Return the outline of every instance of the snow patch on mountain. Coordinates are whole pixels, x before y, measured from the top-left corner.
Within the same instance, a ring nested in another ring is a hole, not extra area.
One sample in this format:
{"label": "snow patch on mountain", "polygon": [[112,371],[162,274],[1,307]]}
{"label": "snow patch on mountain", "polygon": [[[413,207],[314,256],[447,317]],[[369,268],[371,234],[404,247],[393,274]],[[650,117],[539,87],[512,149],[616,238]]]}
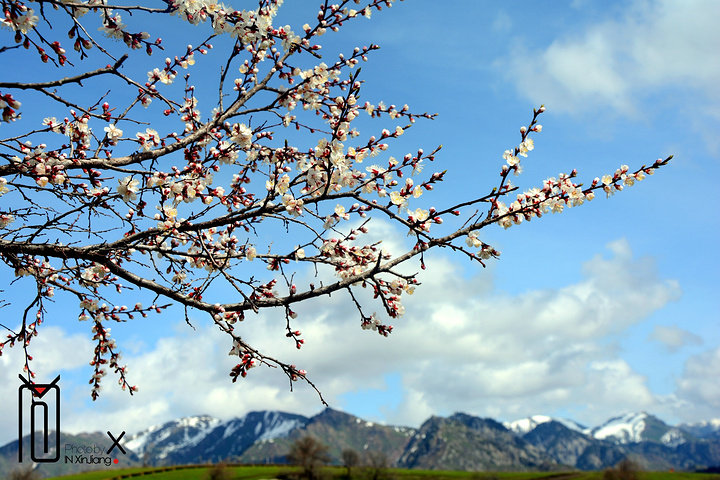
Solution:
{"label": "snow patch on mountain", "polygon": [[243,423],[238,421],[230,421],[225,423],[225,429],[222,438],[224,439],[229,437],[242,427]]}
{"label": "snow patch on mountain", "polygon": [[145,430],[131,436],[125,444],[125,446],[139,455],[143,454],[149,444],[158,445],[167,440],[171,437],[179,435],[179,440],[174,440],[158,454],[158,457],[165,458],[170,452],[179,448],[188,447],[195,445],[204,439],[208,433],[217,427],[221,422],[221,420],[204,415],[200,416],[184,417],[177,420],[152,426]]}
{"label": "snow patch on mountain", "polygon": [[533,430],[539,425],[553,421],[557,422],[574,431],[584,432],[587,428],[572,420],[561,418],[555,418],[544,415],[535,415],[530,417],[513,421],[514,422],[503,422],[503,426],[514,432],[516,434],[521,436],[528,433]]}
{"label": "snow patch on mountain", "polygon": [[596,439],[605,440],[611,440],[621,444],[638,443],[643,440],[642,434],[646,427],[646,420],[648,416],[645,412],[640,413],[632,413],[610,419],[602,425],[594,428],[587,432]]}
{"label": "snow patch on mountain", "polygon": [[535,415],[530,417],[513,421],[514,422],[503,422],[503,425],[510,430],[519,435],[523,435],[530,432],[540,424],[549,422],[553,420],[551,417],[543,415]]}
{"label": "snow patch on mountain", "polygon": [[162,428],[162,425],[155,425],[144,431],[130,436],[128,440],[124,444],[124,446],[129,449],[140,455],[144,452],[151,438],[151,434],[156,430]]}
{"label": "snow patch on mountain", "polygon": [[299,419],[284,418],[276,412],[265,412],[262,425],[264,425],[265,431],[258,438],[258,440],[271,440],[275,438],[287,438],[290,433],[297,428],[301,428],[306,423]]}
{"label": "snow patch on mountain", "polygon": [[672,428],[662,435],[661,439],[661,443],[671,447],[676,447],[682,444],[688,442],[683,432],[676,428]]}
{"label": "snow patch on mountain", "polygon": [[304,423],[296,420],[284,420],[271,428],[262,434],[259,438],[259,440],[270,440],[280,438],[287,438],[292,431],[297,428],[301,428]]}
{"label": "snow patch on mountain", "polygon": [[183,441],[176,445],[179,447],[187,447],[196,445],[201,441],[213,430],[221,423],[221,420],[216,418],[207,418],[202,421],[191,421],[199,419],[195,418],[188,422],[181,425],[184,429],[183,434]]}

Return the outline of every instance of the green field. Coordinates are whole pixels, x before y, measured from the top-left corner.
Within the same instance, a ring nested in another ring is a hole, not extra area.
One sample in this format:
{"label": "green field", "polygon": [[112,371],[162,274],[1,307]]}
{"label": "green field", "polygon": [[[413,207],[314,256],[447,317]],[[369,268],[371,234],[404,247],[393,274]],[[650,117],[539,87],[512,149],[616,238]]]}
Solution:
{"label": "green field", "polygon": [[[602,472],[475,472],[449,471],[409,470],[391,469],[387,471],[388,477],[398,480],[562,480],[603,480]],[[59,477],[49,480],[197,480],[207,480],[208,465],[197,466],[123,469],[117,470],[103,470]],[[294,467],[284,466],[228,466],[228,479],[233,480],[259,480],[276,478],[280,473],[293,471]],[[639,472],[638,480],[720,480],[720,475],[680,472]],[[327,467],[324,471],[324,476],[329,480],[344,480],[346,470],[341,467]],[[355,468],[353,477],[359,480],[365,478],[360,468]]]}

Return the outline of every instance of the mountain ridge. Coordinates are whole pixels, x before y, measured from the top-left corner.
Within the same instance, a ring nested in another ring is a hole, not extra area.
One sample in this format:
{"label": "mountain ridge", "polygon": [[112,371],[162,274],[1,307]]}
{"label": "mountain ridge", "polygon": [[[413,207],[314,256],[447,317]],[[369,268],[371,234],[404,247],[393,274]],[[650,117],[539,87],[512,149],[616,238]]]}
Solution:
{"label": "mountain ridge", "polygon": [[[504,423],[459,412],[446,417],[432,416],[419,427],[390,426],[368,421],[344,412],[328,408],[311,417],[280,411],[253,411],[244,416],[224,420],[205,415],[189,416],[154,425],[127,436],[121,443],[128,451],[128,458],[122,458],[124,463],[158,465],[216,462],[227,460],[248,463],[284,463],[290,445],[299,438],[310,434],[329,446],[333,463],[340,464],[343,449],[352,449],[366,455],[376,451],[385,454],[392,465],[401,468],[486,471],[491,470],[557,470],[571,468],[594,471],[613,465],[629,455],[646,469],[664,469],[690,470],[720,465],[720,419],[673,426],[646,412],[618,415],[595,427],[586,427],[572,420],[539,415]],[[18,441],[0,447],[0,474],[7,473],[14,462],[17,467]],[[72,436],[60,432],[66,443],[77,442],[84,434]],[[48,477],[52,469],[44,464],[39,470]],[[62,471],[72,473],[74,466],[64,465]]]}

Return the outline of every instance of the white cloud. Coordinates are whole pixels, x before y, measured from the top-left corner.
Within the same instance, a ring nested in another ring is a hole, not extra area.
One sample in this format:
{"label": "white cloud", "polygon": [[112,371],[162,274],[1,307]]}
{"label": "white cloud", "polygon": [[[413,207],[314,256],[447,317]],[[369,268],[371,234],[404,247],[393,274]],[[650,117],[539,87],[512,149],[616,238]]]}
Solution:
{"label": "white cloud", "polygon": [[656,325],[648,338],[660,342],[666,349],[672,353],[677,351],[684,346],[693,345],[702,345],[703,341],[701,337],[690,332],[682,329],[676,326],[666,326]]}
{"label": "white cloud", "polygon": [[720,4],[713,0],[695,0],[679,2],[672,0],[637,0],[628,5],[622,18],[588,25],[581,34],[560,35],[549,45],[543,48],[526,49],[527,42],[518,43],[516,48],[508,57],[497,62],[502,71],[509,72],[519,91],[535,102],[545,103],[551,110],[575,113],[595,113],[608,108],[623,115],[638,115],[639,100],[660,92],[680,88],[685,94],[695,91],[703,98],[690,101],[683,95],[672,95],[666,98],[675,98],[680,108],[693,110],[694,114],[718,116],[716,111],[720,98],[716,87],[720,79],[720,60],[716,47],[720,42],[720,32],[716,27],[720,17]]}
{"label": "white cloud", "polygon": [[[678,381],[678,390],[677,395],[684,409],[681,416],[685,419],[692,420],[699,418],[716,418],[720,409],[720,383],[718,379],[720,372],[720,346],[691,357],[686,363],[682,376]],[[695,418],[686,418],[691,414]]]}
{"label": "white cloud", "polygon": [[589,365],[589,371],[586,378],[587,384],[583,392],[590,412],[594,411],[597,418],[609,418],[608,412],[615,412],[649,410],[658,402],[646,384],[646,378],[633,371],[626,361],[619,359],[593,362]]}
{"label": "white cloud", "polygon": [[[432,414],[460,411],[481,415],[513,417],[583,405],[592,405],[577,418],[587,423],[600,422],[620,411],[650,408],[656,400],[642,377],[632,370],[606,338],[642,321],[679,295],[677,283],[660,279],[650,259],[635,259],[626,241],[609,244],[610,257],[597,255],[583,265],[583,280],[565,287],[514,294],[494,292],[484,273],[465,279],[461,266],[438,256],[427,258],[428,270],[420,279],[424,282],[406,302],[406,316],[394,322],[395,330],[389,338],[381,338],[374,332],[361,330],[359,317],[344,291],[298,306],[293,328],[301,329],[307,344],[299,351],[284,336],[285,321],[279,311],[249,317],[236,330],[255,347],[272,356],[305,368],[331,406],[342,407],[342,394],[359,390],[386,389],[386,374],[400,375],[404,394],[394,408],[383,408],[388,423],[416,425]],[[323,407],[313,389],[298,381],[292,394],[287,379],[277,370],[259,367],[233,385],[227,373],[238,360],[228,356],[230,340],[215,328],[198,325],[197,330],[186,328],[140,353],[126,356],[132,382],[140,385],[140,392],[132,398],[115,388],[110,375],[100,401],[74,410],[63,409],[65,427],[74,431],[106,429],[132,432],[179,416],[205,413],[225,418],[265,409],[314,414]],[[369,299],[367,292],[359,292],[358,298]]]}

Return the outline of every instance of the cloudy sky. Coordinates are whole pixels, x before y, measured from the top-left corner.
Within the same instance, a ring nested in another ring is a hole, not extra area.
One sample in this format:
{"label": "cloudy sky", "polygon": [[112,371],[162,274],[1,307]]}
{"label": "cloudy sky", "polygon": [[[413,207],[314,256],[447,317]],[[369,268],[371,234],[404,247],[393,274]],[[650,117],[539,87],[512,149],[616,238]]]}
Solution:
{"label": "cloudy sky", "polygon": [[[567,417],[591,426],[624,412],[646,410],[673,424],[720,417],[720,273],[720,221],[715,204],[720,174],[720,147],[716,127],[720,118],[720,31],[720,4],[714,0],[584,1],[454,1],[410,0],[356,22],[340,33],[322,36],[326,56],[374,42],[382,47],[362,66],[363,96],[375,104],[380,100],[440,115],[409,130],[392,155],[444,145],[434,168],[448,171],[445,183],[433,193],[437,207],[495,186],[503,151],[518,144],[518,128],[530,121],[533,108],[543,103],[547,109],[523,174],[512,181],[523,189],[541,185],[543,179],[576,169],[586,182],[626,164],[633,168],[674,154],[670,166],[607,200],[601,194],[591,203],[505,230],[497,226],[482,231],[481,238],[503,253],[484,270],[442,250],[429,256],[416,293],[405,301],[406,311],[387,340],[362,329],[346,297],[338,295],[301,306],[297,323],[307,344],[299,353],[283,336],[284,319],[279,312],[265,312],[244,322],[243,336],[270,354],[304,367],[332,407],[372,420],[415,427],[431,415],[447,415],[457,411],[508,421],[535,414]],[[195,329],[186,326],[179,311],[112,327],[139,393],[131,398],[108,382],[98,402],[89,400],[92,346],[88,324],[78,324],[75,313],[51,316],[34,344],[35,368],[45,381],[61,375],[63,429],[70,431],[136,431],[180,416],[206,414],[227,418],[266,408],[313,415],[323,408],[315,392],[299,382],[291,393],[286,377],[272,369],[257,369],[237,384],[230,383],[230,344],[201,316],[194,317]],[[21,349],[6,349],[0,362],[0,426],[0,445],[16,438],[18,372],[22,369]],[[407,246],[406,233],[378,220],[370,232],[392,252]],[[299,30],[315,11],[301,8],[299,0],[288,0],[281,21]],[[24,306],[18,303],[2,309],[3,323],[11,325]],[[58,300],[55,312],[76,307]],[[299,271],[298,278],[310,278],[311,272]],[[368,122],[365,135],[376,133]]]}

